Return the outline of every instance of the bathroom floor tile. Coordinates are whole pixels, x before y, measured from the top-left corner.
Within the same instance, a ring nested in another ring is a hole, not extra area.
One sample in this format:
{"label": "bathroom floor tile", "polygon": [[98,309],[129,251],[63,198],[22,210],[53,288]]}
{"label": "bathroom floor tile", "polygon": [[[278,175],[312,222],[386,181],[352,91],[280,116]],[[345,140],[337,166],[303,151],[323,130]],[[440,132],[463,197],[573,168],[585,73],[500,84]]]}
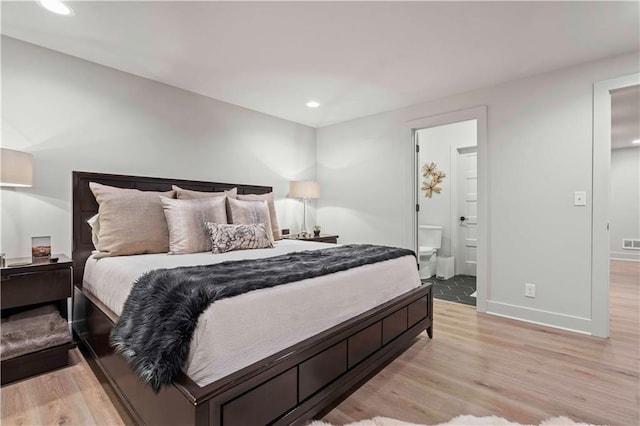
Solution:
{"label": "bathroom floor tile", "polygon": [[476,290],[476,276],[458,275],[446,280],[439,280],[434,277],[421,280],[424,282],[429,282],[433,283],[433,296],[438,299],[456,302],[474,306],[476,305],[476,298],[471,296]]}

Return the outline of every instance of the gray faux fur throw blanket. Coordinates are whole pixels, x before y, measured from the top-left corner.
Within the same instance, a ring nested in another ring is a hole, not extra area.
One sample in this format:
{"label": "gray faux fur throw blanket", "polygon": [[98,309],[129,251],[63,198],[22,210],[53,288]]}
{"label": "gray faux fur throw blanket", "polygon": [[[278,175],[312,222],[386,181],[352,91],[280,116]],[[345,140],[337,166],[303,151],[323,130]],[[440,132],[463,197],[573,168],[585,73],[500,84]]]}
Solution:
{"label": "gray faux fur throw blanket", "polygon": [[329,274],[369,264],[415,254],[406,249],[369,245],[345,245],[333,248],[296,252],[269,258],[231,261],[210,265],[154,270],[144,274],[136,281],[124,305],[122,314],[112,330],[110,341],[116,352],[128,360],[139,377],[157,392],[164,385],[169,384],[178,377],[187,358],[191,339],[201,313],[216,300],[236,296],[253,290],[266,288]]}

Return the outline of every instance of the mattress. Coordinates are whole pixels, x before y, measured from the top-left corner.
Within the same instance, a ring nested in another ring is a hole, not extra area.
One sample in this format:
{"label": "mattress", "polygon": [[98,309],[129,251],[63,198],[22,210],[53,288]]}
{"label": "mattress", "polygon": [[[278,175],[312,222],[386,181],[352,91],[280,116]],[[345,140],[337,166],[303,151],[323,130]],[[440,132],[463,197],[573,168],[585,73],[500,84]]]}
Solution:
{"label": "mattress", "polygon": [[[200,317],[191,342],[189,357],[183,371],[200,386],[206,385],[375,307],[419,286],[420,282],[413,255],[363,266],[332,274],[282,285],[272,288],[256,290],[238,296],[217,301],[208,307]],[[121,314],[126,299],[136,279],[145,272],[156,269],[211,264],[231,260],[271,257],[295,251],[320,249],[336,246],[331,244],[292,240],[276,241],[275,248],[237,251],[220,254],[200,253],[182,255],[152,254],[95,259],[91,255],[86,264],[82,286],[117,315]]]}

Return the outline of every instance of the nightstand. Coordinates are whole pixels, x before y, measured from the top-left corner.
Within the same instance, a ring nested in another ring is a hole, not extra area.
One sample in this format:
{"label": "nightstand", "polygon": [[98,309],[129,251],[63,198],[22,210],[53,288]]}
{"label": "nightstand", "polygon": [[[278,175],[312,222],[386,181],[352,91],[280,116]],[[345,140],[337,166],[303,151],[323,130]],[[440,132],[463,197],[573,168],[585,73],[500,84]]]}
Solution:
{"label": "nightstand", "polygon": [[300,237],[296,235],[292,236],[283,236],[283,238],[296,240],[303,241],[309,241],[329,243],[336,244],[339,237],[339,235],[322,234],[317,237],[313,236],[307,237]]}
{"label": "nightstand", "polygon": [[[67,300],[72,294],[72,260],[63,255],[53,255],[59,258],[58,262],[34,263],[18,266],[8,266],[22,260],[29,261],[29,259],[6,259],[7,267],[0,268],[1,276],[1,314],[4,328],[10,324],[24,324],[24,322],[3,322],[11,317],[19,319],[13,321],[24,321],[25,314],[30,310],[52,304],[56,307],[62,318],[68,320]],[[33,351],[2,361],[0,365],[1,369],[1,384],[7,383],[68,365],[68,351],[76,346],[69,329],[69,341],[62,343],[53,343],[47,347],[38,347]],[[64,323],[57,317],[58,333],[55,339],[49,338],[52,342],[60,341],[64,331]],[[38,345],[42,336],[32,336]],[[47,336],[48,331],[43,328],[43,336]]]}

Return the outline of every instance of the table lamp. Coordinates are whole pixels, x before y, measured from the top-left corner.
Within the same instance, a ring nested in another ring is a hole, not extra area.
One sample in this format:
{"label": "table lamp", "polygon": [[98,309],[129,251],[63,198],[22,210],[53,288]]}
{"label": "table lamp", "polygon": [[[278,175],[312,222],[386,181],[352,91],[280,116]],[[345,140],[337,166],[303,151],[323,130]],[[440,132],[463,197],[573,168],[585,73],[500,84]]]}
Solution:
{"label": "table lamp", "polygon": [[319,184],[315,181],[291,181],[289,188],[289,197],[302,199],[304,211],[303,216],[303,220],[301,230],[301,234],[308,235],[307,223],[306,219],[307,213],[307,200],[312,199],[319,199]]}

